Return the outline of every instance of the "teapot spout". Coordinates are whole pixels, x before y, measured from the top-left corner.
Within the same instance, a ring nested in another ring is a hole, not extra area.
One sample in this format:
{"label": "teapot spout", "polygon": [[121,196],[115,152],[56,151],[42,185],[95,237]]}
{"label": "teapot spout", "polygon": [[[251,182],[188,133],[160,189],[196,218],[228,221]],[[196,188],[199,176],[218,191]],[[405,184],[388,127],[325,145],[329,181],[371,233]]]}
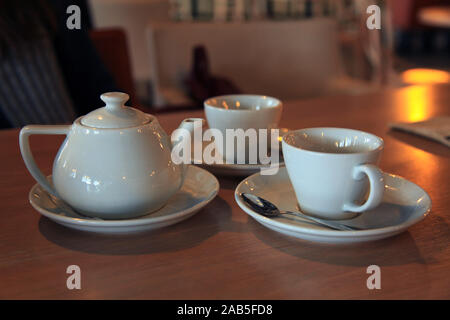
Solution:
{"label": "teapot spout", "polygon": [[179,143],[185,141],[190,138],[190,141],[193,142],[195,129],[196,130],[201,130],[205,123],[205,120],[202,118],[187,118],[182,121],[179,126],[172,134],[171,140],[172,142],[172,149]]}
{"label": "teapot spout", "polygon": [[205,120],[201,118],[187,118],[181,122],[178,128],[172,133],[171,137],[172,145],[171,156],[173,163],[180,165],[182,166],[181,175],[181,185],[183,185],[185,177],[187,172],[188,164],[193,163],[191,158],[192,154],[192,148],[194,140],[194,134],[195,130],[201,130],[204,124],[205,124]]}

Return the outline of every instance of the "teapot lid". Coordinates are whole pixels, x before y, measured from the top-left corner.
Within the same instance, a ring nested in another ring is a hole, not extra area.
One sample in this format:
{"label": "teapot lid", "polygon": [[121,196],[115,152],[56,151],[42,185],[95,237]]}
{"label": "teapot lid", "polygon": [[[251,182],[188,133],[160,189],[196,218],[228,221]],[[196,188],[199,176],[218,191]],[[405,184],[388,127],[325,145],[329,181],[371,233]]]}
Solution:
{"label": "teapot lid", "polygon": [[149,122],[150,118],[143,112],[131,107],[125,106],[125,102],[129,100],[129,95],[121,92],[109,92],[101,95],[100,98],[107,104],[103,107],[95,110],[82,117],[81,123],[86,126],[98,128],[124,128],[142,125]]}

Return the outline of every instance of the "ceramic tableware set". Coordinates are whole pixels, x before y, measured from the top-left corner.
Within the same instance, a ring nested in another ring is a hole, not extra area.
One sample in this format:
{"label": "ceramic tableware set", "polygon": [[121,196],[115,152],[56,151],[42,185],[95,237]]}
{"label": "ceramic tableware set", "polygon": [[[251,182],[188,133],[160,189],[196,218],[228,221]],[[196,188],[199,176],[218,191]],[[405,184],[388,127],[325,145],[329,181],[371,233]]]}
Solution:
{"label": "ceramic tableware set", "polygon": [[[213,174],[247,176],[235,189],[235,200],[244,212],[269,229],[293,237],[317,242],[342,243],[376,240],[398,234],[425,217],[431,209],[431,200],[425,191],[410,181],[395,175],[383,172],[376,166],[383,150],[383,140],[372,134],[355,130],[339,128],[312,128],[289,131],[282,130],[281,148],[270,152],[282,152],[277,173],[269,175],[261,173],[262,164],[231,164],[239,153],[248,154],[249,144],[238,145],[231,155],[224,148],[219,151],[224,160],[223,164],[177,164],[171,159],[172,149],[183,140],[175,135],[170,138],[161,127],[155,117],[125,105],[129,95],[114,92],[101,95],[105,106],[75,120],[72,125],[55,125],[51,126],[33,125],[24,127],[20,134],[20,146],[25,165],[38,183],[30,190],[29,199],[33,207],[43,215],[60,224],[79,230],[107,233],[126,233],[154,229],[174,224],[190,217],[214,199],[219,189],[219,183]],[[228,95],[205,100],[205,113],[208,126],[222,132],[228,129],[276,129],[282,113],[282,103],[275,98],[252,95]],[[62,134],[67,135],[54,161],[52,176],[44,176],[35,163],[29,146],[29,136],[35,134]],[[189,118],[181,122],[180,127],[192,133],[196,119]],[[266,215],[266,208],[277,215]]]}

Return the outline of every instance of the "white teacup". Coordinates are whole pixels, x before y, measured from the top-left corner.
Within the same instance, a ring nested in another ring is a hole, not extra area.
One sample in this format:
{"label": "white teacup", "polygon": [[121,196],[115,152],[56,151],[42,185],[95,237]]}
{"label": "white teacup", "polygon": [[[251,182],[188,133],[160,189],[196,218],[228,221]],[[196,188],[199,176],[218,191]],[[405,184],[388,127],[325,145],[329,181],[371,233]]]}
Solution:
{"label": "white teacup", "polygon": [[296,194],[298,203],[302,212],[325,219],[346,219],[354,217],[359,213],[376,207],[382,200],[384,189],[384,183],[382,171],[376,166],[384,146],[382,139],[374,135],[357,130],[338,128],[310,128],[292,131],[284,135],[282,143],[283,154],[288,174]]}
{"label": "white teacup", "polygon": [[222,134],[224,139],[221,154],[227,163],[237,163],[237,154],[245,154],[245,159],[249,160],[249,146],[248,139],[244,145],[239,145],[235,138],[235,148],[233,154],[226,154],[226,129],[242,129],[245,131],[252,128],[259,132],[259,129],[267,129],[268,140],[267,147],[270,148],[270,129],[278,128],[278,124],[281,117],[282,109],[282,102],[275,98],[259,95],[254,95],[239,94],[235,95],[229,95],[219,96],[207,99],[204,103],[205,113],[209,128],[218,129]]}

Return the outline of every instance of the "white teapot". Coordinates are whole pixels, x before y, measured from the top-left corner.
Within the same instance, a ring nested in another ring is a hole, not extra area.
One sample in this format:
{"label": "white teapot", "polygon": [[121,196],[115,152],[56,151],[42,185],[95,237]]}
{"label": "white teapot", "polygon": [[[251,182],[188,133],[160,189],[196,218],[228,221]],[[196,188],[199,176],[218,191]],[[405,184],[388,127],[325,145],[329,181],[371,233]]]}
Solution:
{"label": "white teapot", "polygon": [[[147,214],[161,208],[182,186],[186,168],[185,164],[175,164],[171,157],[172,143],[154,116],[124,105],[129,98],[128,94],[117,92],[101,94],[101,98],[107,105],[75,120],[72,125],[30,125],[23,128],[20,133],[20,146],[23,159],[30,173],[45,190],[59,198],[84,215],[106,219],[118,219],[131,218]],[[53,168],[52,185],[38,168],[34,160],[30,148],[28,137],[33,134],[67,135],[54,161]],[[185,119],[179,127],[190,131],[192,136],[194,119]]]}

